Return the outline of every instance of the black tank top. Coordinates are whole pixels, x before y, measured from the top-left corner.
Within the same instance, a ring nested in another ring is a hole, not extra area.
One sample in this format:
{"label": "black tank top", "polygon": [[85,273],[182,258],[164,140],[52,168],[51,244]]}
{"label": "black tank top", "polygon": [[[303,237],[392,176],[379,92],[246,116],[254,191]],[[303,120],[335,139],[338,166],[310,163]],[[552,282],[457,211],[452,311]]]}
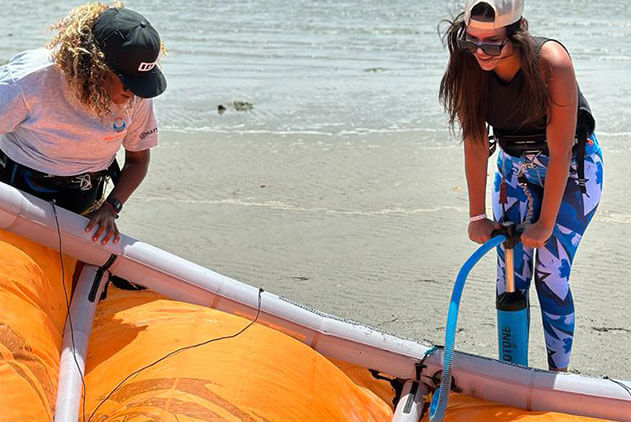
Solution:
{"label": "black tank top", "polygon": [[[505,82],[494,72],[490,72],[488,89],[487,122],[493,129],[495,136],[500,138],[504,136],[518,138],[522,136],[529,137],[540,135],[544,141],[546,133],[547,116],[543,116],[537,121],[524,124],[522,114],[520,110],[520,99],[523,94],[524,76],[520,68],[510,82]],[[595,122],[588,104],[577,85],[578,93],[577,128],[576,133],[579,138],[589,136],[594,130]],[[558,42],[559,41],[541,37],[534,37],[535,47],[538,55],[544,43],[550,41]]]}

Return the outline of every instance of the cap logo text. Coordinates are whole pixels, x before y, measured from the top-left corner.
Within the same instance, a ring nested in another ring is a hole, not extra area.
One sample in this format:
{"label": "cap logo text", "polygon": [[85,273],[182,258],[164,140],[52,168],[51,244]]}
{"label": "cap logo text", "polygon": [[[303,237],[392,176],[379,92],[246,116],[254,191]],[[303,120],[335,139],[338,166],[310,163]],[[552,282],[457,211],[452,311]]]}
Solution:
{"label": "cap logo text", "polygon": [[151,71],[156,65],[156,62],[149,63],[143,62],[142,62],[139,64],[138,71],[145,72]]}

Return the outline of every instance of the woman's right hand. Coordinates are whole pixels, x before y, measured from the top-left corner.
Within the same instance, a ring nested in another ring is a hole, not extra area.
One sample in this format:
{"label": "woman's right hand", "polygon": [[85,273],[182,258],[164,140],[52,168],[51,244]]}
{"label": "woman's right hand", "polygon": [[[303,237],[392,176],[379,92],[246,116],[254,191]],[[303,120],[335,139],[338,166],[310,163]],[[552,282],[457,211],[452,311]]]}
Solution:
{"label": "woman's right hand", "polygon": [[489,240],[491,236],[493,230],[501,228],[500,224],[491,220],[485,217],[484,219],[476,221],[470,222],[468,226],[468,235],[471,240],[477,243],[481,244]]}
{"label": "woman's right hand", "polygon": [[85,232],[90,232],[95,226],[97,229],[93,235],[92,240],[97,243],[103,235],[101,242],[104,245],[111,239],[113,243],[118,243],[120,239],[120,234],[117,227],[116,222],[117,213],[110,203],[104,202],[100,207],[89,215],[90,220],[88,224],[85,228]]}

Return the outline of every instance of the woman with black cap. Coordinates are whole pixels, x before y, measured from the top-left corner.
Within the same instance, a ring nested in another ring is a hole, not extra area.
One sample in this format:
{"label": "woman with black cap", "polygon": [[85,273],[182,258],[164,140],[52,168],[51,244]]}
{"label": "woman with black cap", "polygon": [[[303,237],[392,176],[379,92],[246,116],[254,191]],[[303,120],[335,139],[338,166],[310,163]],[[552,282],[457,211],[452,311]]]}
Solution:
{"label": "woman with black cap", "polygon": [[[119,236],[115,221],[124,203],[143,180],[148,168],[150,156],[149,149],[157,144],[157,127],[151,99],[166,90],[166,81],[156,63],[163,49],[158,33],[143,16],[118,4],[111,8],[99,3],[89,3],[76,8],[54,26],[56,33],[48,48],[27,51],[16,55],[0,71],[0,180],[43,199],[55,201],[57,205],[89,217],[88,232],[97,227],[93,240],[118,242]],[[125,163],[122,170],[118,170],[114,157],[121,146],[125,149]],[[107,198],[103,200],[106,178],[111,178],[116,184]]]}
{"label": "woman with black cap", "polygon": [[[452,128],[456,119],[463,131],[466,176],[469,196],[469,238],[478,243],[486,242],[500,221],[512,222],[522,226],[521,244],[514,251],[516,288],[527,294],[534,268],[535,285],[541,307],[549,369],[567,371],[574,333],[574,306],[569,284],[570,269],[579,243],[596,210],[601,196],[603,171],[601,150],[593,131],[595,123],[588,105],[577,85],[572,62],[567,51],[558,41],[530,36],[523,12],[523,0],[466,0],[464,12],[451,21],[445,35],[450,55],[449,63],[440,85],[440,99],[449,115]],[[486,180],[490,141],[488,126],[492,128],[494,137],[500,148],[493,188],[493,220],[486,216]],[[505,290],[503,250],[498,248],[497,295]]]}

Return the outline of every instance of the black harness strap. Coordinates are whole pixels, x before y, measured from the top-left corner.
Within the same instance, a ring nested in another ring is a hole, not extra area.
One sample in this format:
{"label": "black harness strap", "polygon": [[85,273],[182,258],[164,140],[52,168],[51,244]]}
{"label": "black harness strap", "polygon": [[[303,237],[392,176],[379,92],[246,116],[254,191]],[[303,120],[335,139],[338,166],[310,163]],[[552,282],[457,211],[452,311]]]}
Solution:
{"label": "black harness strap", "polygon": [[527,154],[538,153],[549,154],[545,135],[538,134],[534,135],[510,135],[496,134],[497,142],[502,150],[512,156],[518,157]]}
{"label": "black harness strap", "polygon": [[371,369],[368,370],[374,378],[378,380],[383,380],[389,382],[395,393],[392,401],[394,408],[400,400],[404,384],[403,381],[397,378],[392,378],[381,375],[379,371]]}
{"label": "black harness strap", "polygon": [[586,183],[584,167],[585,156],[585,152],[587,140],[586,139],[579,142],[576,148],[577,158],[577,167],[578,185],[580,190],[582,194],[586,194]]}
{"label": "black harness strap", "polygon": [[100,281],[105,273],[114,263],[119,256],[112,254],[108,259],[105,264],[100,267],[97,271],[92,285],[87,299],[91,302],[95,301]]}
{"label": "black harness strap", "polygon": [[584,167],[586,143],[588,142],[588,138],[594,133],[595,121],[588,109],[580,109],[577,121],[577,135],[579,142],[576,152],[577,152],[577,166],[578,184],[582,194],[586,194],[586,183]]}
{"label": "black harness strap", "polygon": [[[532,154],[541,153],[545,155],[549,155],[549,150],[545,138],[540,135],[534,135],[532,136],[505,136],[497,137],[497,142],[505,153],[515,157],[519,157],[528,154]],[[577,169],[577,183],[582,194],[586,194],[586,186],[585,171],[584,166],[586,145],[589,135],[581,130],[577,135],[573,149],[576,153]]]}

